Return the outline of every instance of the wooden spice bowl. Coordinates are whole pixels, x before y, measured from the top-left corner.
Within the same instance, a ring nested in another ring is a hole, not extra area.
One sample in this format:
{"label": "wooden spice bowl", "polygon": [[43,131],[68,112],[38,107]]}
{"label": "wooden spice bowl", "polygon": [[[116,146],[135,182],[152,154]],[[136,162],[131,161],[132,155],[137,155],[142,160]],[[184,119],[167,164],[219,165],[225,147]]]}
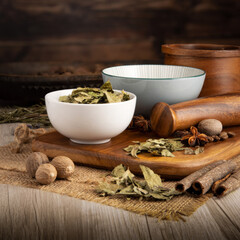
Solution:
{"label": "wooden spice bowl", "polygon": [[166,44],[162,46],[162,51],[164,54],[164,63],[168,65],[178,65],[194,67],[202,69],[206,71],[206,77],[204,85],[199,97],[226,93],[240,90],[240,46],[228,45],[206,44]]}

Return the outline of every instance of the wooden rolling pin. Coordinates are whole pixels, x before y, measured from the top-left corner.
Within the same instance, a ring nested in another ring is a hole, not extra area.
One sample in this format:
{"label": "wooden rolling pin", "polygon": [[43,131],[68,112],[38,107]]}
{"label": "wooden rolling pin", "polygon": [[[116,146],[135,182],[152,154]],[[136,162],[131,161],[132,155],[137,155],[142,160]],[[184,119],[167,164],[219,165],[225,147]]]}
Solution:
{"label": "wooden rolling pin", "polygon": [[206,119],[216,119],[222,122],[223,126],[229,126],[240,125],[240,92],[236,92],[232,93],[207,97],[179,103],[173,105],[169,105],[163,102],[158,103],[154,106],[152,110],[150,119],[152,128],[159,136],[164,137],[168,137],[177,130],[181,130],[189,128],[191,126],[198,124],[201,120]]}

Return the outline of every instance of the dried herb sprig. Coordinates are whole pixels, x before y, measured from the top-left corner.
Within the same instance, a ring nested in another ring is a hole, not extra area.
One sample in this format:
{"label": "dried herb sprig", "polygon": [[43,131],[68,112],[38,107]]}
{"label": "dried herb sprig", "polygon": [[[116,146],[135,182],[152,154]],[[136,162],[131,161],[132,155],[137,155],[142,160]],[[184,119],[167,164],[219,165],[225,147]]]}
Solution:
{"label": "dried herb sprig", "polygon": [[144,180],[139,180],[132,174],[130,170],[125,167],[121,164],[114,168],[111,174],[112,177],[111,182],[105,182],[107,181],[101,182],[98,186],[97,191],[101,196],[112,195],[121,195],[137,197],[150,199],[163,200],[170,200],[173,196],[181,194],[173,188],[173,189],[168,188],[163,186],[162,182],[161,177],[153,172],[150,168],[140,165],[140,167],[144,177]]}
{"label": "dried herb sprig", "polygon": [[27,123],[32,125],[36,127],[42,127],[51,126],[50,122],[48,118],[45,105],[41,104],[38,104],[27,107],[21,107],[17,106],[13,107],[9,107],[5,108],[0,111],[0,123],[17,123],[15,122],[22,123]]}

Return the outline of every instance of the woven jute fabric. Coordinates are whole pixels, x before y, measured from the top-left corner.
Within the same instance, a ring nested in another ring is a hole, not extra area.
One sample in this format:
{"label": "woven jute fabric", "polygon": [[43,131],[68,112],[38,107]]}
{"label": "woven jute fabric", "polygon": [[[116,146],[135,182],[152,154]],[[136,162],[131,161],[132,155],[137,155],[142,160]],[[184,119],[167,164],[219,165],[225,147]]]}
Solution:
{"label": "woven jute fabric", "polygon": [[[189,216],[199,207],[207,201],[212,195],[210,194],[197,198],[185,194],[177,196],[168,201],[154,201],[134,199],[130,199],[125,197],[113,196],[103,197],[99,196],[96,190],[97,184],[110,172],[108,171],[82,166],[77,166],[73,175],[67,180],[57,180],[49,185],[40,185],[35,179],[28,176],[25,167],[25,162],[29,154],[32,152],[30,144],[24,146],[22,153],[12,153],[13,142],[6,146],[0,147],[0,183],[4,184],[8,184],[47,191],[69,196],[72,197],[95,202],[131,211],[139,214],[143,214],[161,219],[175,220],[184,219],[184,216]],[[164,182],[164,185],[168,187],[173,187],[176,182]]]}

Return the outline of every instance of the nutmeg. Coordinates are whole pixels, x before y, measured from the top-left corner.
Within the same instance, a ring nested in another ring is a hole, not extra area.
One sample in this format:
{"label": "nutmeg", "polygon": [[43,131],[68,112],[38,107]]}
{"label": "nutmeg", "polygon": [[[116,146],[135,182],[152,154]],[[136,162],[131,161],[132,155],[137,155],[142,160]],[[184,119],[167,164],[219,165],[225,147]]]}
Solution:
{"label": "nutmeg", "polygon": [[35,174],[39,166],[45,163],[48,163],[49,161],[48,157],[44,153],[38,152],[32,152],[28,157],[26,161],[26,169],[28,173],[31,177],[35,177]]}
{"label": "nutmeg", "polygon": [[38,182],[45,185],[48,184],[49,184],[55,181],[57,175],[57,171],[55,167],[52,165],[48,163],[46,163],[39,166],[36,172],[35,177],[37,181]]}
{"label": "nutmeg", "polygon": [[57,178],[64,179],[69,177],[74,172],[75,166],[72,160],[69,158],[65,156],[58,156],[52,159],[51,163],[56,169],[57,171]]}
{"label": "nutmeg", "polygon": [[204,133],[209,136],[217,135],[220,134],[223,128],[222,124],[219,120],[215,119],[206,119],[201,121],[200,121],[198,125],[198,128],[199,132]]}

